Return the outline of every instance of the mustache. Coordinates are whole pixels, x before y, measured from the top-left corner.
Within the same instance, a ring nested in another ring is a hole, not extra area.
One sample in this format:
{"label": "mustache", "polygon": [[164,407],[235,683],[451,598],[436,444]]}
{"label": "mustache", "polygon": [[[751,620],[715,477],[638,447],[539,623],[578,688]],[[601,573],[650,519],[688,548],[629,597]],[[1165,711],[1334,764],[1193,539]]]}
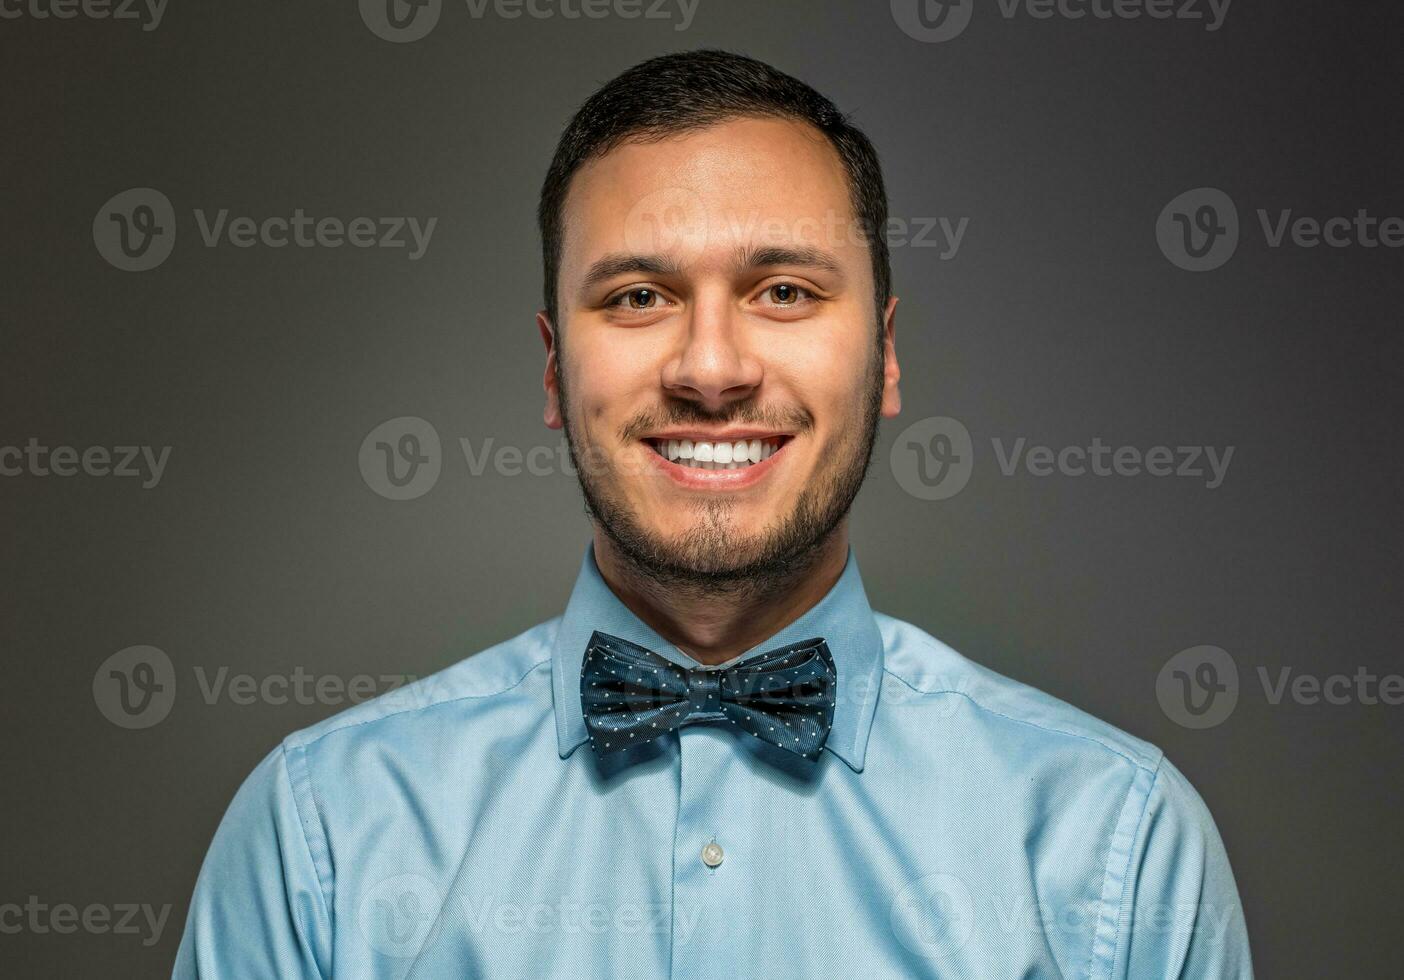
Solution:
{"label": "mustache", "polygon": [[799,407],[782,408],[761,406],[750,403],[738,402],[718,412],[709,412],[694,403],[679,402],[659,411],[640,413],[621,426],[619,434],[621,442],[630,442],[638,438],[642,433],[672,426],[701,425],[745,424],[759,428],[805,432],[813,427],[813,415]]}

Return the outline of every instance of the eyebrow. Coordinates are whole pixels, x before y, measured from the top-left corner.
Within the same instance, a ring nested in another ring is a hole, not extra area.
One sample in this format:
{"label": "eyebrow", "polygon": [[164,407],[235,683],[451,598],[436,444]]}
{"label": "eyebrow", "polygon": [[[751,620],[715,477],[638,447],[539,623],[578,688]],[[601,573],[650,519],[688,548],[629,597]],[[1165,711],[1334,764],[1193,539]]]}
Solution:
{"label": "eyebrow", "polygon": [[676,276],[682,271],[676,262],[664,256],[618,253],[605,256],[590,266],[583,280],[583,287],[588,289],[616,276],[627,274],[640,273],[653,276]]}
{"label": "eyebrow", "polygon": [[819,249],[810,247],[764,247],[752,250],[743,248],[739,251],[737,265],[742,268],[750,268],[774,266],[805,266],[820,269],[838,275],[842,275],[842,270],[837,260],[829,253]]}
{"label": "eyebrow", "polygon": [[[582,288],[588,290],[614,277],[627,274],[639,274],[661,277],[682,275],[681,265],[669,257],[653,254],[611,253],[594,262],[587,271],[582,282]],[[767,246],[753,249],[744,247],[737,250],[736,268],[757,268],[775,266],[800,266],[820,269],[842,277],[842,269],[837,260],[829,253],[816,248]]]}

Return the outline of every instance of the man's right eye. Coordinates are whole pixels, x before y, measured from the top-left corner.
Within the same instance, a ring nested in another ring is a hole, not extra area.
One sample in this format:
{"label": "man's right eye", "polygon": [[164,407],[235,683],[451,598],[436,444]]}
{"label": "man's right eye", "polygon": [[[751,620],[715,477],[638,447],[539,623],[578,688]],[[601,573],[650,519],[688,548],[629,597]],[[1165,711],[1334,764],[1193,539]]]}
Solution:
{"label": "man's right eye", "polygon": [[652,309],[659,304],[660,298],[656,291],[648,288],[635,288],[621,293],[609,300],[606,305],[638,310]]}

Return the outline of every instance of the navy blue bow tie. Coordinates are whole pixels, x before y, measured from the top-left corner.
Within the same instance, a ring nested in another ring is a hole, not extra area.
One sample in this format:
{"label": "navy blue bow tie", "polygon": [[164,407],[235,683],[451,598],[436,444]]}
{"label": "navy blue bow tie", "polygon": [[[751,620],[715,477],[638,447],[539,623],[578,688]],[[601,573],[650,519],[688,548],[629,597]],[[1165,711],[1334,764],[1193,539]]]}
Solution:
{"label": "navy blue bow tie", "polygon": [[676,729],[688,720],[726,720],[760,739],[810,760],[817,759],[831,729],[836,698],[836,667],[825,640],[815,638],[756,655],[726,669],[684,668],[642,646],[595,630],[587,646],[582,667],[581,694],[585,720],[595,752],[605,754],[645,742]]}

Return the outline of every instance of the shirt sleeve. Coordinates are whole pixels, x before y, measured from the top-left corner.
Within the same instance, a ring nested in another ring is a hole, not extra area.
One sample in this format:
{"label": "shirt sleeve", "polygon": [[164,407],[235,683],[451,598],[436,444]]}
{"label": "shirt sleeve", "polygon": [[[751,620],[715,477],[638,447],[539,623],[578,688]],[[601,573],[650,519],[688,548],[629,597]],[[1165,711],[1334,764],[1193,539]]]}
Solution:
{"label": "shirt sleeve", "polygon": [[1167,760],[1162,759],[1148,797],[1128,862],[1128,888],[1123,897],[1114,978],[1126,980],[1252,980],[1252,966],[1244,914],[1224,845],[1206,805],[1185,777]]}
{"label": "shirt sleeve", "polygon": [[[173,980],[311,980],[330,976],[330,931],[327,903],[308,838],[285,751],[281,746],[258,765],[236,794],[220,824],[199,874],[173,972]],[[303,794],[310,807],[309,792]]]}

